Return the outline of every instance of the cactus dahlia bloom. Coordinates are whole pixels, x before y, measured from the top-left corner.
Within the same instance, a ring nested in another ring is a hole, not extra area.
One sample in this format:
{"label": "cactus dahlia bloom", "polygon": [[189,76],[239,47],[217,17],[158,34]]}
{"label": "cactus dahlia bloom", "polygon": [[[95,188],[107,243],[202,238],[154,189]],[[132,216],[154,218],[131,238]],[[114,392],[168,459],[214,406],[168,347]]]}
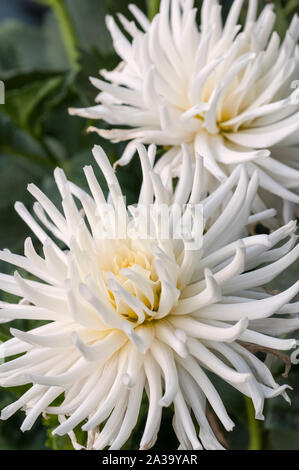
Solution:
{"label": "cactus dahlia bloom", "polygon": [[[147,406],[147,419],[139,447],[146,450],[155,443],[161,422],[162,408],[174,405],[174,428],[182,449],[221,449],[206,417],[207,399],[226,430],[231,430],[234,425],[225,408],[220,395],[206,371],[212,372],[253,400],[257,419],[262,419],[264,400],[281,394],[287,400],[286,385],[279,386],[274,380],[268,367],[249,350],[248,343],[287,351],[297,345],[295,339],[279,339],[280,335],[299,328],[299,320],[290,316],[299,311],[298,303],[289,303],[299,290],[299,282],[280,294],[271,296],[259,287],[268,282],[298,258],[299,246],[295,246],[295,223],[291,223],[268,235],[246,236],[246,225],[259,218],[272,215],[272,210],[250,217],[250,209],[258,187],[257,171],[249,181],[245,168],[237,167],[222,186],[207,198],[201,200],[202,180],[201,157],[196,157],[194,180],[191,159],[187,146],[183,146],[183,171],[175,189],[152,170],[156,150],[152,145],[148,152],[138,145],[144,180],[138,205],[127,208],[121,196],[121,188],[106,155],[100,147],[93,148],[94,156],[105,177],[110,195],[107,203],[91,166],[84,168],[91,195],[68,181],[60,168],[55,171],[55,178],[62,200],[61,211],[34,184],[27,187],[37,201],[34,206],[36,220],[20,202],[15,208],[43,245],[43,254],[36,253],[30,238],[25,241],[25,256],[16,255],[7,250],[1,251],[0,259],[29,272],[32,278],[26,279],[17,272],[13,276],[0,274],[0,289],[20,297],[20,303],[1,302],[0,318],[3,323],[18,319],[42,320],[45,324],[27,332],[11,328],[12,338],[1,346],[5,358],[20,355],[0,365],[0,386],[9,387],[24,384],[33,384],[18,400],[2,410],[1,419],[7,419],[19,409],[25,410],[26,414],[21,430],[30,430],[40,413],[58,415],[61,424],[53,431],[59,435],[69,434],[77,449],[74,428],[81,423],[82,429],[88,432],[88,449],[119,449],[124,445],[136,425],[143,396]],[[139,213],[143,210],[147,213],[162,205],[169,209],[170,223],[169,237],[160,234],[160,218],[156,218],[150,238],[144,235]],[[174,204],[182,207],[181,220],[185,220],[188,207],[197,208],[200,202],[205,217],[201,220],[200,211],[192,211],[190,232],[174,230]],[[111,209],[128,228],[126,236],[110,237],[107,229],[112,222]],[[219,207],[225,198],[227,207],[217,216]],[[202,232],[201,243],[192,243]],[[196,421],[201,430],[197,436]]]}
{"label": "cactus dahlia bloom", "polygon": [[[157,173],[170,166],[173,176],[179,175],[182,160],[181,143],[187,143],[193,155],[198,152],[204,159],[204,166],[210,177],[206,178],[207,190],[212,191],[216,185],[225,180],[239,163],[244,163],[249,176],[259,167],[261,176],[259,196],[254,200],[253,211],[259,211],[266,206],[273,207],[269,202],[267,192],[274,194],[277,202],[283,201],[284,217],[289,222],[293,212],[293,206],[299,202],[299,153],[298,149],[299,111],[298,81],[299,75],[299,51],[298,47],[299,19],[295,16],[282,43],[276,31],[272,32],[275,20],[273,5],[267,5],[257,18],[258,0],[250,0],[243,29],[238,23],[244,0],[235,0],[224,25],[222,25],[221,8],[217,0],[204,0],[201,13],[201,23],[198,29],[193,0],[162,0],[160,12],[150,23],[135,5],[129,6],[135,21],[129,21],[122,15],[117,15],[126,35],[122,32],[112,17],[107,16],[107,26],[112,36],[115,49],[121,59],[119,66],[113,72],[101,71],[104,80],[91,78],[93,85],[100,90],[96,106],[82,109],[70,109],[70,113],[84,117],[103,120],[116,127],[111,130],[91,128],[104,137],[116,142],[128,140],[165,146],[167,150],[157,164]],[[133,156],[133,146],[129,144],[119,164],[124,164]]]}

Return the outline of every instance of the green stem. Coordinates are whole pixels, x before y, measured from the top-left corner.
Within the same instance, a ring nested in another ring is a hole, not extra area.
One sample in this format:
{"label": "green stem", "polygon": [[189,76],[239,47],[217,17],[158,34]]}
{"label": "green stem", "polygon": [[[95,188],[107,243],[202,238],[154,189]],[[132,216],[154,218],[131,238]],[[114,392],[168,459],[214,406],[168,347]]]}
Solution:
{"label": "green stem", "polygon": [[74,70],[78,70],[78,57],[79,57],[77,45],[78,43],[76,33],[64,3],[64,0],[51,0],[50,4],[54,12],[58,22],[67,53],[69,57],[70,62]]}
{"label": "green stem", "polygon": [[152,20],[157,13],[158,13],[160,5],[160,0],[147,0],[147,10],[149,19]]}
{"label": "green stem", "polygon": [[262,436],[259,422],[256,420],[255,415],[255,411],[252,402],[252,400],[247,397],[245,397],[247,411],[248,419],[249,442],[248,450],[261,450],[262,448]]}

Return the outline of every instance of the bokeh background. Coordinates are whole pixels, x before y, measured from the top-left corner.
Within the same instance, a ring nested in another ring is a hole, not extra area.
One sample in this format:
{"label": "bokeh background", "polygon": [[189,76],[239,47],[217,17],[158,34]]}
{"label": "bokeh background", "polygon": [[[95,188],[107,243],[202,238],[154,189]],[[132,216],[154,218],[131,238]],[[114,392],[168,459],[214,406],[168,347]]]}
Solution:
{"label": "bokeh background", "polygon": [[[106,14],[115,14],[120,11],[128,15],[127,7],[130,1],[104,0],[0,0],[0,78],[5,84],[6,91],[5,104],[0,104],[0,249],[7,248],[18,253],[22,252],[24,239],[31,233],[14,211],[14,202],[21,199],[29,208],[33,202],[26,190],[27,183],[34,182],[53,200],[58,200],[52,175],[56,166],[62,167],[69,178],[78,184],[86,187],[81,166],[92,163],[91,148],[96,143],[102,145],[113,161],[119,157],[123,148],[121,144],[111,144],[95,135],[86,133],[86,128],[91,124],[84,119],[68,116],[67,107],[91,105],[97,93],[88,80],[89,75],[96,76],[101,68],[112,69],[118,62],[104,20]],[[218,379],[217,383],[229,412],[236,423],[236,428],[231,434],[222,433],[228,447],[232,449],[244,449],[260,447],[264,449],[299,449],[299,370],[299,366],[291,371],[288,381],[294,388],[291,408],[280,397],[267,403],[264,423],[255,423],[252,414],[252,409],[240,394]],[[19,429],[25,414],[21,411],[7,421],[0,421],[0,449],[72,449],[69,437],[50,436],[55,423],[55,418],[41,418],[31,431],[23,434]],[[117,173],[129,203],[135,203],[139,188],[141,175],[137,160],[133,160],[129,167],[118,169]],[[276,30],[283,37],[293,14],[299,11],[299,0],[274,0],[277,17]],[[176,449],[177,442],[171,426],[171,412],[166,410],[156,449]],[[298,263],[268,287],[278,290],[288,286],[298,278]],[[13,401],[24,392],[24,388],[16,387],[11,389],[0,389],[0,408]],[[159,0],[134,0],[150,18],[157,11]],[[138,438],[143,429],[144,418],[142,412],[137,429],[125,448],[137,448]],[[286,381],[280,377],[284,369],[280,361],[275,361],[273,367],[278,381]],[[10,338],[8,325],[0,325],[0,341]],[[12,325],[25,330],[33,326],[30,321],[17,321]],[[13,268],[0,261],[0,272],[11,273]],[[233,0],[222,0],[224,17]],[[260,8],[270,2],[260,0]],[[8,299],[7,295],[0,293],[0,299]],[[199,7],[202,1],[196,0]],[[258,435],[260,442],[255,442]]]}

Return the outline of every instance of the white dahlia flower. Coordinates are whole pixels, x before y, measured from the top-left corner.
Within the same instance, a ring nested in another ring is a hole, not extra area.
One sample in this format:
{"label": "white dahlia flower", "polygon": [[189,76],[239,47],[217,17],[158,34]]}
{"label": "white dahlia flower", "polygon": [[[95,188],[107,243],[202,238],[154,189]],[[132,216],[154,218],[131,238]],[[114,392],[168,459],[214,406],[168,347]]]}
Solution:
{"label": "white dahlia flower", "polygon": [[[235,0],[224,25],[222,24],[221,7],[217,0],[204,0],[201,13],[201,23],[199,29],[192,0],[162,0],[160,10],[151,23],[135,5],[128,6],[136,21],[128,21],[121,13],[118,18],[126,35],[121,31],[113,18],[107,16],[107,26],[112,36],[115,49],[122,61],[112,73],[102,69],[101,74],[106,81],[91,77],[92,84],[101,91],[95,100],[100,104],[85,109],[70,109],[70,113],[93,119],[101,119],[116,127],[111,130],[89,128],[114,142],[130,140],[167,147],[165,154],[159,161],[156,168],[159,173],[169,166],[174,176],[179,174],[182,158],[181,143],[188,144],[193,154],[199,153],[204,159],[204,165],[211,178],[206,178],[207,188],[210,192],[231,173],[238,163],[243,163],[250,176],[259,167],[261,191],[254,202],[254,212],[273,205],[268,200],[267,192],[274,194],[278,202],[283,201],[283,213],[285,221],[289,221],[299,200],[299,79],[299,49],[297,44],[299,33],[299,18],[295,15],[283,41],[273,29],[275,18],[272,5],[268,4],[257,18],[258,0],[249,0],[247,15],[243,29],[238,23],[244,0]],[[124,164],[129,161],[135,150],[129,143],[119,164]]]}
{"label": "white dahlia flower", "polygon": [[[0,302],[0,322],[7,322],[17,319],[41,320],[47,323],[28,332],[12,328],[13,338],[4,343],[0,350],[6,358],[18,355],[0,366],[0,385],[6,387],[33,384],[18,400],[2,410],[1,419],[7,419],[21,408],[27,413],[21,431],[29,430],[41,413],[58,415],[61,424],[53,431],[59,435],[69,434],[76,448],[74,429],[79,423],[88,434],[88,449],[119,449],[125,444],[137,423],[142,399],[147,400],[147,419],[139,448],[146,449],[154,445],[159,430],[163,407],[174,406],[174,428],[182,449],[222,449],[205,417],[207,400],[226,430],[231,430],[234,425],[207,371],[217,375],[253,401],[257,419],[263,419],[264,400],[281,394],[287,400],[286,385],[277,385],[267,366],[250,351],[250,345],[277,350],[291,350],[297,341],[278,337],[299,327],[299,319],[291,316],[299,311],[299,303],[289,303],[299,290],[299,282],[278,295],[271,295],[259,287],[274,278],[298,258],[299,246],[295,246],[295,222],[290,223],[269,235],[246,236],[246,225],[261,217],[272,216],[272,210],[250,217],[250,208],[258,187],[258,173],[249,180],[245,168],[237,167],[223,185],[207,198],[201,201],[203,171],[201,158],[197,157],[193,179],[191,158],[187,146],[183,146],[183,171],[174,192],[171,180],[163,181],[152,169],[156,149],[152,145],[148,152],[139,144],[138,149],[143,172],[143,184],[138,205],[127,208],[121,196],[121,188],[106,155],[100,147],[94,147],[93,154],[110,188],[107,203],[91,166],[84,168],[91,195],[68,181],[60,168],[55,171],[55,179],[62,198],[62,212],[34,185],[29,185],[28,190],[35,198],[34,211],[39,223],[19,201],[15,208],[43,245],[43,254],[37,254],[29,237],[25,242],[25,256],[16,255],[7,250],[0,251],[0,259],[28,272],[32,276],[27,280],[17,272],[13,275],[0,274],[0,289],[21,298],[19,303]],[[161,217],[152,222],[151,236],[146,238],[139,214],[143,211],[153,219],[153,208],[169,208],[170,220],[169,236],[160,236]],[[180,221],[184,221],[181,236],[174,223],[175,204],[183,209]],[[118,226],[124,223],[128,230],[113,238],[113,214],[117,216]],[[215,217],[224,199],[227,203],[220,216]],[[189,233],[187,211],[192,214]],[[53,403],[60,396],[60,403]]]}

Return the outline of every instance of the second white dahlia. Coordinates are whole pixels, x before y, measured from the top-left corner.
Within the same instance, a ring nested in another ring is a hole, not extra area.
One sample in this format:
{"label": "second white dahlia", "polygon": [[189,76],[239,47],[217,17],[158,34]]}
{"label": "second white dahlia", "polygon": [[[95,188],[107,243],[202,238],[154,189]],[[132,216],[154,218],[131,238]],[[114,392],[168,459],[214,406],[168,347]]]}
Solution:
{"label": "second white dahlia", "polygon": [[[169,166],[174,176],[178,176],[182,160],[181,143],[188,144],[193,155],[197,153],[203,156],[205,168],[211,177],[206,177],[207,191],[211,191],[229,176],[237,164],[244,163],[249,176],[259,167],[261,192],[254,202],[253,209],[257,211],[272,205],[264,191],[272,193],[283,201],[284,219],[288,222],[292,216],[294,207],[299,201],[299,132],[299,50],[298,46],[299,20],[296,14],[282,42],[273,29],[276,17],[272,5],[268,4],[258,17],[258,0],[250,0],[244,26],[240,25],[240,15],[244,0],[235,0],[224,25],[218,0],[204,0],[201,12],[201,20],[199,28],[192,0],[162,0],[160,10],[151,23],[135,5],[129,5],[135,20],[129,21],[122,15],[117,15],[121,25],[121,29],[112,17],[107,17],[107,26],[112,36],[115,49],[121,60],[117,69],[111,72],[101,70],[104,80],[91,78],[92,83],[100,90],[96,106],[82,109],[71,109],[70,112],[87,118],[101,119],[114,126],[113,130],[90,128],[114,142],[130,140],[161,145],[169,149],[159,161],[156,168],[159,173]],[[119,163],[124,164],[129,161],[134,152],[134,145],[129,145]]]}

